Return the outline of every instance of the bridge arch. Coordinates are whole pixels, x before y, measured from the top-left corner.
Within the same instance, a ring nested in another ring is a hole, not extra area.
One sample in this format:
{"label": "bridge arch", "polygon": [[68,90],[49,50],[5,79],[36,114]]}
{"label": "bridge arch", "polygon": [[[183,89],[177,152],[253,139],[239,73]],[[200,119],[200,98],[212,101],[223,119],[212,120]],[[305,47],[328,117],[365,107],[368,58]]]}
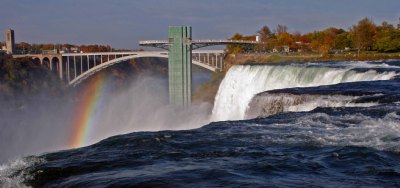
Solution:
{"label": "bridge arch", "polygon": [[42,62],[42,66],[43,65],[46,67],[50,69],[51,65],[49,64],[51,63],[49,58],[48,57],[44,57],[41,62]]}
{"label": "bridge arch", "polygon": [[[126,56],[119,57],[115,59],[103,63],[90,68],[90,69],[84,72],[70,81],[69,85],[75,86],[77,85],[97,72],[113,65],[116,64],[129,60],[133,59],[151,57],[168,58],[168,54],[166,53],[156,53],[146,54],[136,53],[138,54],[134,54]],[[192,60],[192,64],[196,65],[211,71],[214,72],[216,71],[216,68],[206,64],[200,62],[196,60]]]}
{"label": "bridge arch", "polygon": [[51,68],[53,72],[59,72],[60,68],[59,65],[60,61],[58,57],[54,57],[52,58],[51,59]]}
{"label": "bridge arch", "polygon": [[41,65],[42,63],[39,57],[32,57],[32,59],[35,65]]}

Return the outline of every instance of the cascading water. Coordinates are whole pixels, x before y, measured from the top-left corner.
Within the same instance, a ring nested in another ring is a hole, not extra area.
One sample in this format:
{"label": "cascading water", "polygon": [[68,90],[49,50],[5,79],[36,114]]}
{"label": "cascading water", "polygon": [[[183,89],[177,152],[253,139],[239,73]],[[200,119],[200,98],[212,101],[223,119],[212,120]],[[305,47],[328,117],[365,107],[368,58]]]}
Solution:
{"label": "cascading water", "polygon": [[[370,64],[364,63],[349,63],[346,65],[340,65],[330,66],[326,64],[322,66],[318,64],[295,64],[275,65],[238,65],[234,66],[229,70],[221,84],[215,99],[214,107],[212,113],[212,121],[237,120],[244,119],[246,110],[252,98],[260,92],[277,89],[299,87],[308,87],[358,81],[385,80],[390,79],[397,75],[397,71],[379,71],[372,69]],[[357,69],[367,67],[370,69],[361,71]]]}

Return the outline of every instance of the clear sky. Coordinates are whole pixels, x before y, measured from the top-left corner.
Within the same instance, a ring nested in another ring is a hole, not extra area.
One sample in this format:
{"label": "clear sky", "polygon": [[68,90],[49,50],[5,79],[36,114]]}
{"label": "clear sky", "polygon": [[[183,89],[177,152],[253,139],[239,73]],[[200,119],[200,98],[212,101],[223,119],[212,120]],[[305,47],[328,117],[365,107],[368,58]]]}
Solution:
{"label": "clear sky", "polygon": [[[298,31],[302,33],[325,28],[331,26],[347,29],[361,19],[365,17],[372,18],[374,22],[380,24],[383,20],[396,25],[400,16],[400,0],[0,0],[0,30],[4,32],[8,27],[15,30],[17,42],[23,41],[33,43],[60,43],[83,44],[109,44],[116,48],[138,49],[137,41],[147,39],[167,39],[167,29],[169,25],[189,25],[193,27],[193,39],[216,39],[227,38],[238,32],[244,34],[253,34],[265,24],[274,29],[278,23],[288,26],[290,32]],[[0,42],[6,40],[0,38]]]}

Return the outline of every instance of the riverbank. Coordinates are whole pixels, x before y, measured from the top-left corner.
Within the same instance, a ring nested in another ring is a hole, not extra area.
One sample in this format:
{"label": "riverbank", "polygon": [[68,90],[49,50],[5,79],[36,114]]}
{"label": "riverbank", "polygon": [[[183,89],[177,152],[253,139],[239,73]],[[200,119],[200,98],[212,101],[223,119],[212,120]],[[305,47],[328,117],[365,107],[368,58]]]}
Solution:
{"label": "riverbank", "polygon": [[268,63],[291,62],[314,62],[351,61],[365,61],[395,59],[400,59],[400,53],[389,53],[367,52],[363,52],[359,54],[355,52],[344,52],[346,53],[327,54],[323,55],[314,53],[262,53],[240,54],[231,54],[226,57],[225,62],[225,71],[227,71],[232,65],[248,63]]}

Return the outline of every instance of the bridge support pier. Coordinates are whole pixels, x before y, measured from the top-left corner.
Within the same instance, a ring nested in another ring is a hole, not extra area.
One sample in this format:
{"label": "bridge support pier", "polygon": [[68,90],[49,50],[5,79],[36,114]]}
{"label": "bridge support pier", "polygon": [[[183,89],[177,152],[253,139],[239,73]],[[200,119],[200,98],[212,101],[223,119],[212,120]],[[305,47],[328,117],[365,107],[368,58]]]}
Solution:
{"label": "bridge support pier", "polygon": [[192,32],[191,27],[185,26],[174,26],[169,28],[169,40],[171,43],[169,50],[168,66],[169,82],[169,96],[170,104],[178,106],[183,106],[185,107],[190,106],[191,102],[192,67],[192,49],[191,42],[192,36]]}

